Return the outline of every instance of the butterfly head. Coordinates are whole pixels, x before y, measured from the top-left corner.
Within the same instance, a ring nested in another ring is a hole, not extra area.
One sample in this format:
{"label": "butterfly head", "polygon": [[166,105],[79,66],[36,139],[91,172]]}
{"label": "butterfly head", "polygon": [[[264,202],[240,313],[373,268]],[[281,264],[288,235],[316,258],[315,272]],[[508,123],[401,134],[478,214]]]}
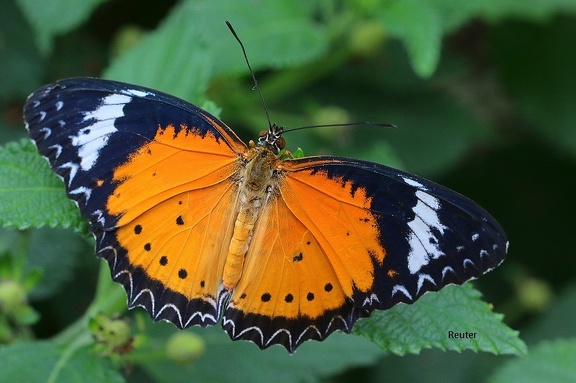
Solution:
{"label": "butterfly head", "polygon": [[258,140],[258,146],[266,147],[271,150],[274,154],[278,155],[281,150],[285,148],[285,141],[282,136],[284,132],[283,128],[274,123],[270,127],[268,130],[264,130],[260,132]]}

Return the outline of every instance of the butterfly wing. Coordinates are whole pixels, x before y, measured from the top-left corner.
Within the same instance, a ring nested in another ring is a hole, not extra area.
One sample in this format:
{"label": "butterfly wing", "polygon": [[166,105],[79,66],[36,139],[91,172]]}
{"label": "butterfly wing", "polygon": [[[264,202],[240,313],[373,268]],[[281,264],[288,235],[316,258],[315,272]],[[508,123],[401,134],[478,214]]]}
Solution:
{"label": "butterfly wing", "polygon": [[507,250],[507,239],[501,227],[486,211],[464,196],[427,180],[377,164],[331,157],[310,157],[283,162],[278,173],[278,187],[265,209],[255,230],[252,244],[247,255],[243,277],[236,289],[224,314],[224,326],[232,338],[249,339],[263,348],[279,343],[292,352],[303,342],[310,339],[321,340],[336,330],[350,332],[355,321],[376,309],[386,309],[400,302],[412,303],[427,291],[435,291],[450,283],[460,284],[483,274],[502,263]]}
{"label": "butterfly wing", "polygon": [[235,181],[246,146],[229,128],[204,111],[186,102],[157,91],[118,82],[84,78],[76,78],[59,81],[39,89],[29,97],[24,109],[27,128],[40,153],[49,160],[53,170],[64,180],[68,196],[77,203],[96,238],[97,254],[108,261],[114,280],[121,283],[127,291],[130,306],[143,305],[155,319],[168,319],[182,328],[193,324],[208,325],[217,322],[226,293],[220,284],[223,264],[232,230],[238,187]]}

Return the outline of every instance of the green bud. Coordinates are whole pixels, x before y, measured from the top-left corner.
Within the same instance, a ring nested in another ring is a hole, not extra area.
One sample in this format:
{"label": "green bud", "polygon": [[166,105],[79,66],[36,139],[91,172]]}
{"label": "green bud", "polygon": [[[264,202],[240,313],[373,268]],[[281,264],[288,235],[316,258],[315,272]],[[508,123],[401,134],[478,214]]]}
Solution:
{"label": "green bud", "polygon": [[195,360],[204,353],[205,343],[201,337],[189,331],[181,331],[183,332],[178,332],[172,335],[169,339],[166,346],[166,350],[168,358],[179,363],[189,363]]}
{"label": "green bud", "polygon": [[122,353],[132,349],[132,337],[130,325],[126,320],[120,319],[113,319],[103,314],[98,314],[90,319],[88,326],[94,338],[101,344],[101,348],[107,353],[115,352]]}
{"label": "green bud", "polygon": [[526,278],[521,284],[518,292],[519,300],[524,308],[531,311],[542,311],[549,305],[553,295],[551,287],[544,281],[534,278]]}
{"label": "green bud", "polygon": [[8,280],[0,282],[0,310],[7,315],[12,316],[19,312],[20,312],[21,308],[27,306],[27,295],[25,290],[23,286],[14,281]]}

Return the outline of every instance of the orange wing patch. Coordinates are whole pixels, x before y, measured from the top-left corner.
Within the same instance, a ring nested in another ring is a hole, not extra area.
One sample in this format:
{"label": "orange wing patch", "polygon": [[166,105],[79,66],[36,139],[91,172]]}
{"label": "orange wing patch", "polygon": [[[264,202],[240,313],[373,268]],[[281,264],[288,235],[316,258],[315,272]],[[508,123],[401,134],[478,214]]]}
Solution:
{"label": "orange wing patch", "polygon": [[341,179],[331,179],[326,172],[320,170],[300,169],[285,161],[282,166],[289,171],[281,188],[282,198],[293,213],[314,235],[336,273],[346,295],[350,297],[353,292],[353,287],[364,292],[371,290],[374,280],[374,262],[382,265],[385,255],[385,251],[380,242],[380,235],[376,221],[369,209],[370,199],[363,188]]}
{"label": "orange wing patch", "polygon": [[281,317],[295,319],[302,315],[312,318],[320,317],[324,311],[340,307],[345,299],[345,295],[336,273],[320,244],[302,222],[297,219],[282,199],[276,198],[269,206],[260,218],[245,260],[243,275],[235,290],[231,304],[236,309],[269,317]]}
{"label": "orange wing patch", "polygon": [[125,164],[115,169],[114,178],[119,184],[108,200],[107,207],[109,214],[120,215],[116,237],[119,244],[126,250],[129,263],[134,267],[141,267],[151,279],[158,281],[165,287],[190,299],[213,297],[217,295],[221,281],[222,271],[232,233],[238,194],[238,187],[234,179],[239,169],[238,158],[222,140],[218,141],[211,135],[201,137],[192,130],[180,129],[177,135],[173,126],[169,126],[165,129],[159,129],[155,139],[135,152]]}
{"label": "orange wing patch", "polygon": [[109,214],[114,215],[122,215],[118,225],[123,225],[162,202],[174,196],[187,191],[200,189],[225,181],[238,171],[238,158],[222,140],[217,141],[210,132],[203,137],[195,133],[193,129],[181,129],[177,135],[174,127],[170,125],[165,128],[159,128],[155,138],[148,144],[143,146],[130,157],[128,162],[115,169],[113,179],[120,184],[109,198],[106,206]]}

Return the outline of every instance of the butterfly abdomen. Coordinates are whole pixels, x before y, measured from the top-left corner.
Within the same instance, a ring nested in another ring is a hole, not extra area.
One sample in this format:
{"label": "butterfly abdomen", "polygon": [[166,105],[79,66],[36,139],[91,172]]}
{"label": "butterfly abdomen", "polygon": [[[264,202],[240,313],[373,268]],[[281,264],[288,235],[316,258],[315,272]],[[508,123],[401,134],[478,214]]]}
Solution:
{"label": "butterfly abdomen", "polygon": [[263,147],[252,147],[249,151],[247,156],[248,160],[244,169],[239,190],[239,201],[238,214],[234,225],[234,229],[223,273],[223,284],[229,290],[233,289],[241,278],[244,261],[244,259],[249,247],[257,220],[260,215],[269,191],[274,167],[277,160],[275,155],[269,150]]}

